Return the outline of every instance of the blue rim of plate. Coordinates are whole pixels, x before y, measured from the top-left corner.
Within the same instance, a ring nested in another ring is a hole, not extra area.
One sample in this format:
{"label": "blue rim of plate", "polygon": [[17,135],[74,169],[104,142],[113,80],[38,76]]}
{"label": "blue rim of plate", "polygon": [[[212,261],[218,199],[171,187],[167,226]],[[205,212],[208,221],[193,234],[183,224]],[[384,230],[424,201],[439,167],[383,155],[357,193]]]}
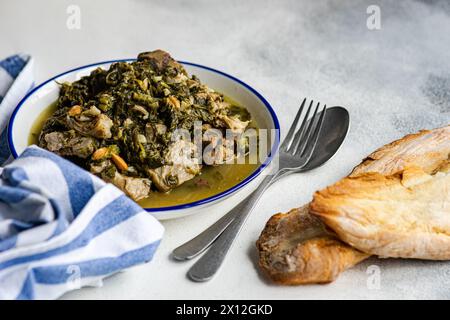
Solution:
{"label": "blue rim of plate", "polygon": [[[154,208],[142,208],[148,212],[153,212],[170,211],[190,208],[210,203],[217,200],[224,198],[242,188],[258,176],[271,162],[278,148],[280,140],[280,127],[278,119],[271,105],[260,93],[250,86],[237,78],[221,71],[205,66],[199,64],[182,61],[178,61],[179,63],[204,69],[219,74],[236,82],[244,87],[255,95],[266,107],[270,114],[276,131],[275,140],[272,148],[266,160],[253,172],[246,178],[234,186],[218,194],[199,200],[184,204],[179,205]],[[72,72],[105,64],[111,64],[117,62],[129,62],[137,60],[135,59],[119,59],[115,60],[110,60],[86,65],[72,69],[57,75],[47,80],[36,87],[27,94],[19,103],[14,110],[8,124],[8,143],[11,153],[14,158],[18,157],[17,151],[16,151],[12,141],[12,130],[15,118],[19,110],[28,99],[35,92],[48,83],[60,77]]]}

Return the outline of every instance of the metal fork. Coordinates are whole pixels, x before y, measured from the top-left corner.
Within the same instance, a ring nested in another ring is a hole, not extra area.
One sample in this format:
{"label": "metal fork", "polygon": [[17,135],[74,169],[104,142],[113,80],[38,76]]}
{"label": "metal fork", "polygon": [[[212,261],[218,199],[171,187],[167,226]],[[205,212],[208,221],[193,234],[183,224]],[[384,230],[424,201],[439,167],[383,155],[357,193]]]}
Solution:
{"label": "metal fork", "polygon": [[[290,128],[284,140],[279,149],[279,162],[278,169],[272,174],[267,175],[254,192],[240,203],[228,213],[221,220],[230,222],[221,230],[225,230],[220,234],[215,236],[216,241],[211,246],[210,250],[203,255],[188,271],[188,276],[195,281],[206,281],[212,278],[222,264],[235,239],[242,228],[250,213],[264,192],[271,183],[282,177],[294,172],[299,171],[308,163],[312,155],[318,139],[326,111],[326,104],[319,113],[320,102],[317,104],[308,124],[308,118],[313,106],[312,99],[298,130],[297,128],[306,103],[306,97],[302,103]],[[174,250],[174,257],[179,258],[177,254],[183,252],[183,246]]]}
{"label": "metal fork", "polygon": [[[177,260],[187,260],[195,257],[207,249],[220,235],[234,219],[236,215],[240,213],[236,210],[232,210],[221,218],[208,228],[192,239],[173,250],[172,256]],[[306,102],[306,97],[302,103],[298,113],[287,135],[284,144],[292,142],[293,136],[299,121],[299,116],[301,115]],[[299,134],[306,128],[306,122],[304,122],[296,132]],[[314,101],[311,101],[306,115],[304,121],[307,119]],[[281,175],[281,173],[270,181],[269,185],[279,179]],[[313,120],[318,116],[316,111],[311,119]],[[295,171],[299,172],[304,170],[302,167]],[[309,125],[312,125],[312,121],[310,121]],[[280,152],[284,151],[281,148]]]}

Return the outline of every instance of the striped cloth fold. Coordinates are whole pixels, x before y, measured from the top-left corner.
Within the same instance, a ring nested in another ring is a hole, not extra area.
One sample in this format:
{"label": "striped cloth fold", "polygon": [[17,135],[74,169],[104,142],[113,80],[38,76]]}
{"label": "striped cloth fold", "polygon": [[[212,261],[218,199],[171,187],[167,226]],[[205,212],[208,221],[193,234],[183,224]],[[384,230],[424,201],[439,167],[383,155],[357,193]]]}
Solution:
{"label": "striped cloth fold", "polygon": [[11,157],[7,142],[7,124],[14,109],[27,92],[34,86],[34,82],[32,70],[33,68],[33,60],[29,55],[23,54],[17,54],[0,61],[0,165],[11,159]]}
{"label": "striped cloth fold", "polygon": [[102,279],[125,268],[150,261],[162,237],[164,231],[161,224],[113,185],[107,184],[97,177],[54,154],[35,146],[30,146],[18,158],[1,169],[0,178],[0,299],[54,299],[69,291],[85,286],[101,284]]}

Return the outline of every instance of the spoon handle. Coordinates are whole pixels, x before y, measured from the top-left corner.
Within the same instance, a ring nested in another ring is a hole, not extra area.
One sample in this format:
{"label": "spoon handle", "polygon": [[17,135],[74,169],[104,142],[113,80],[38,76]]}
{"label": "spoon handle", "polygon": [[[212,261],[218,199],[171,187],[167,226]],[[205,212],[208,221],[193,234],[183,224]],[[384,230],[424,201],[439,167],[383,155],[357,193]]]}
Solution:
{"label": "spoon handle", "polygon": [[234,219],[236,215],[236,211],[232,210],[225,215],[205,230],[192,239],[186,242],[172,251],[172,256],[177,260],[188,260],[194,258],[208,248],[222,233],[230,224]]}
{"label": "spoon handle", "polygon": [[220,267],[239,232],[242,228],[250,213],[264,192],[270,184],[274,177],[275,176],[269,175],[264,178],[264,179],[255,191],[229,212],[235,216],[235,217],[222,233],[218,239],[212,244],[210,249],[192,266],[188,272],[188,276],[195,281],[207,281],[213,277]]}

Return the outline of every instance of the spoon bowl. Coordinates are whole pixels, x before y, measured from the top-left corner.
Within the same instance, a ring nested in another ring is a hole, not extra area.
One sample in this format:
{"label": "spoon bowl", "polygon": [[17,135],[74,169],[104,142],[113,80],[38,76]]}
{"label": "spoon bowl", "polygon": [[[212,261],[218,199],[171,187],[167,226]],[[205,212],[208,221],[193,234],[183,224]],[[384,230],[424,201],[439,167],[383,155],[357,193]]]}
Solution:
{"label": "spoon bowl", "polygon": [[300,172],[312,170],[321,166],[332,158],[338,151],[346,137],[350,126],[350,117],[348,111],[344,108],[340,106],[336,106],[328,109],[324,120],[318,142],[313,152],[311,159],[305,167],[298,172]]}

